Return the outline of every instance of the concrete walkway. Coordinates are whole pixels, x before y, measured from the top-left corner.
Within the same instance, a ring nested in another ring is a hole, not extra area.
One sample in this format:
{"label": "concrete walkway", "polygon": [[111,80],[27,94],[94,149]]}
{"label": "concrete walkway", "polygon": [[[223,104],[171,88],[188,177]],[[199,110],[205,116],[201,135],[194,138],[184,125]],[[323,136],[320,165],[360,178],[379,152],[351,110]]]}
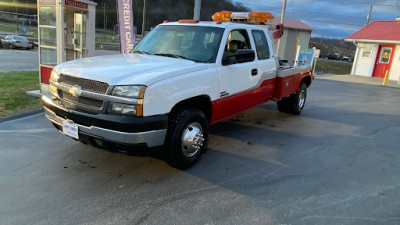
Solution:
{"label": "concrete walkway", "polygon": [[[377,86],[384,86],[382,85],[383,81],[383,78],[373,77],[367,77],[355,75],[330,75],[325,74],[323,75],[316,75],[316,79],[320,79],[337,81],[355,83],[361,84],[365,84]],[[388,87],[400,88],[399,82],[391,80],[387,80],[386,85]]]}

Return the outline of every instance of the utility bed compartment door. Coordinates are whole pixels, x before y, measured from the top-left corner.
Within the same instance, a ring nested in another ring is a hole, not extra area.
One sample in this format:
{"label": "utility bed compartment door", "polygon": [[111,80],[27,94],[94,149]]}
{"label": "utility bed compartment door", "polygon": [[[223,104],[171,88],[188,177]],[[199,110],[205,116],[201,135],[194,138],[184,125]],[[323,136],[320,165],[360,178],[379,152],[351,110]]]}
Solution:
{"label": "utility bed compartment door", "polygon": [[296,92],[297,91],[296,88],[297,80],[295,75],[291,76],[285,77],[278,77],[277,80],[277,92],[279,97],[278,98],[280,99],[288,96]]}
{"label": "utility bed compartment door", "polygon": [[279,70],[277,76],[276,83],[277,87],[275,93],[274,98],[279,100],[280,99],[287,97],[297,92],[298,89],[302,78],[311,71],[311,66],[301,66],[303,67],[298,67],[289,69]]}

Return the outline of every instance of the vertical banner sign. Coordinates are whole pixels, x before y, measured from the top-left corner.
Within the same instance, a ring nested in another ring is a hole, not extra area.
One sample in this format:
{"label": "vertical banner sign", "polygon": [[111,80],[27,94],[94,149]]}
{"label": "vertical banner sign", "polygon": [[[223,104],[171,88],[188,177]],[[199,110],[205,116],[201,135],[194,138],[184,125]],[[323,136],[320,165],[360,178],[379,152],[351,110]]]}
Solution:
{"label": "vertical banner sign", "polygon": [[118,10],[119,36],[120,34],[120,52],[123,53],[128,53],[129,51],[133,49],[135,41],[133,22],[132,4],[131,0],[117,0]]}

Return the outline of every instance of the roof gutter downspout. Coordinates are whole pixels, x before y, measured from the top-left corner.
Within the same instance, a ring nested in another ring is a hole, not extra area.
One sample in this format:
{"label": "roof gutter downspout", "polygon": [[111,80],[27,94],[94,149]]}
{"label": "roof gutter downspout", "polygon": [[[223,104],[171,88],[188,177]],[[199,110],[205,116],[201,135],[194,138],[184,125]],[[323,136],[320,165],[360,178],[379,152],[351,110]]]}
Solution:
{"label": "roof gutter downspout", "polygon": [[356,50],[353,60],[352,68],[351,73],[351,75],[355,75],[355,72],[356,66],[358,62],[359,47],[357,45],[355,40],[354,39],[352,43],[356,46]]}

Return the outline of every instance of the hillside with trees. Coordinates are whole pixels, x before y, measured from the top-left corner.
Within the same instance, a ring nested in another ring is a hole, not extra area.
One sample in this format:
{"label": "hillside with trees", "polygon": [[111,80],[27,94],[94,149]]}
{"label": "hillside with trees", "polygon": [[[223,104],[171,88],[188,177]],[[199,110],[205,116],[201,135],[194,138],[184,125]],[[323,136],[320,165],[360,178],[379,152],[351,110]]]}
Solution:
{"label": "hillside with trees", "polygon": [[[146,29],[153,27],[161,23],[165,20],[172,21],[176,21],[180,19],[193,19],[194,0],[147,0]],[[104,21],[106,21],[106,28],[111,31],[117,23],[116,0],[91,0],[98,4],[96,8],[96,28],[103,29],[104,27]],[[240,4],[227,0],[202,0],[201,11],[201,20],[211,20],[211,16],[217,11],[225,10],[234,11],[249,11],[249,9]],[[37,0],[2,0],[3,3],[0,9],[0,11],[11,12],[15,12],[32,15],[37,14]],[[144,0],[131,0],[134,17],[134,25],[136,28],[138,33],[141,33],[143,16],[143,10]]]}
{"label": "hillside with trees", "polygon": [[322,39],[314,37],[310,39],[309,47],[312,48],[314,47],[321,50],[321,55],[325,55],[329,53],[339,53],[340,56],[346,55],[352,58],[354,58],[356,47],[352,42],[347,42],[342,39],[331,39],[325,38],[321,40]]}
{"label": "hillside with trees", "polygon": [[[194,0],[147,0],[146,26],[146,30],[159,24],[165,20],[172,21],[176,21],[180,19],[193,19]],[[238,11],[249,11],[249,9],[239,4],[233,3],[228,0],[202,0],[201,11],[201,20],[211,20],[211,16],[217,11],[223,10]],[[107,28],[111,29],[117,23],[116,2],[115,0],[94,0],[98,3],[96,15],[96,28],[103,28],[104,24],[104,12],[103,8],[105,4],[105,13],[107,17]],[[132,0],[134,19],[134,25],[136,28],[138,33],[141,33],[142,28],[144,0]]]}

